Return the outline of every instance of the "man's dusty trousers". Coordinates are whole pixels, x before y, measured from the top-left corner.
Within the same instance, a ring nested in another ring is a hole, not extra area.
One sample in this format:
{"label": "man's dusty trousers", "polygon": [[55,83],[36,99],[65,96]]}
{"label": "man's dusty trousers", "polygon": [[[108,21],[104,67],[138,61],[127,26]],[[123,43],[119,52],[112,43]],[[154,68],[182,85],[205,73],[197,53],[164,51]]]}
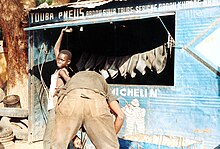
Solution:
{"label": "man's dusty trousers", "polygon": [[66,149],[70,140],[75,136],[78,130],[83,126],[87,134],[91,141],[97,149],[119,149],[119,145],[117,136],[114,130],[113,118],[105,98],[101,95],[90,90],[84,89],[76,89],[69,92],[64,98],[60,104],[56,107],[55,126],[52,136],[52,149]]}

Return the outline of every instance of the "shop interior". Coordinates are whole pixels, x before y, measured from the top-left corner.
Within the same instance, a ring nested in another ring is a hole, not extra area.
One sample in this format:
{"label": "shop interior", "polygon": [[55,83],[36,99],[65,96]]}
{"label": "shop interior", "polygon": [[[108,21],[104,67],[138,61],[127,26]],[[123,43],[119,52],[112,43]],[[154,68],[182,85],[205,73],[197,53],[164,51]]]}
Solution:
{"label": "shop interior", "polygon": [[[85,70],[94,70],[98,72],[103,69],[111,67],[115,59],[120,60],[124,58],[128,60],[128,59],[137,54],[141,54],[152,50],[162,45],[166,45],[164,51],[162,51],[161,56],[166,55],[166,59],[163,62],[163,69],[158,73],[154,68],[144,67],[143,68],[145,72],[144,74],[137,70],[134,65],[132,69],[133,77],[129,72],[124,72],[123,76],[119,70],[119,65],[113,68],[116,73],[113,78],[110,74],[106,79],[108,83],[113,84],[140,85],[155,85],[174,86],[174,45],[167,47],[170,35],[175,41],[175,15],[170,16],[165,16],[125,21],[112,22],[79,26],[69,26],[70,31],[65,33],[62,41],[61,48],[70,50],[73,54],[71,66],[74,72]],[[52,28],[44,30],[43,37],[49,37],[48,47],[52,47],[54,46],[62,28]],[[51,64],[56,64],[53,62],[47,62],[44,66],[44,71],[51,70]],[[48,74],[48,72],[43,72],[45,79],[43,80],[50,80]],[[84,59],[84,65],[79,65],[80,60]],[[51,71],[51,75],[54,71],[54,70]],[[89,60],[91,62],[86,64]],[[49,85],[49,82],[45,83]]]}

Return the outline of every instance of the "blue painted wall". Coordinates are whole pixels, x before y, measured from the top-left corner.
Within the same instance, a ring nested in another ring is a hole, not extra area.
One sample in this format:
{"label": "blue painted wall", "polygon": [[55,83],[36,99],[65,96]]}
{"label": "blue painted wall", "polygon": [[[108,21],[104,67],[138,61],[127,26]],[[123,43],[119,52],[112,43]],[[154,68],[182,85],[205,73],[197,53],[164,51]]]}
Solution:
{"label": "blue painted wall", "polygon": [[[200,44],[200,42],[207,38],[212,33],[219,28],[220,24],[219,18],[220,16],[220,7],[210,7],[208,8],[180,10],[176,12],[176,30],[175,28],[176,35],[175,39],[176,43],[175,54],[175,63],[174,86],[124,86],[112,85],[114,94],[119,97],[122,108],[128,103],[130,104],[134,98],[138,99],[140,104],[140,108],[146,111],[144,118],[145,118],[145,128],[144,133],[152,135],[156,134],[160,135],[179,136],[186,138],[203,142],[201,147],[212,149],[220,144],[220,76],[208,66],[215,67],[210,61],[201,56],[199,52],[195,50],[196,45]],[[126,135],[127,124],[126,122],[130,120],[126,120],[124,125],[120,133],[121,136]],[[135,125],[134,123],[132,133],[135,134],[142,133],[135,130]],[[151,90],[153,94],[149,94]],[[129,119],[129,115],[127,115],[127,119]],[[219,50],[219,56],[220,54],[220,48]]]}
{"label": "blue painted wall", "polygon": [[[219,20],[220,14],[219,15],[220,7],[213,7],[211,8],[195,9],[178,11],[176,14],[176,37],[177,45],[175,58],[175,88],[178,88],[180,97],[185,97],[189,98],[189,102],[191,100],[194,105],[189,104],[188,114],[184,115],[186,122],[185,120],[186,129],[191,136],[202,139],[206,145],[207,143],[207,148],[212,148],[219,143],[220,137],[220,98],[219,93],[220,81],[220,77],[215,73],[208,67],[207,67],[203,61],[200,61],[180,47],[186,47],[194,54],[199,56],[199,53],[193,48],[197,45],[203,40],[208,37],[211,33],[218,29],[220,24]],[[208,61],[206,62],[213,66],[209,61]],[[211,49],[207,49],[207,51],[211,51]],[[218,52],[220,55],[220,48]]]}

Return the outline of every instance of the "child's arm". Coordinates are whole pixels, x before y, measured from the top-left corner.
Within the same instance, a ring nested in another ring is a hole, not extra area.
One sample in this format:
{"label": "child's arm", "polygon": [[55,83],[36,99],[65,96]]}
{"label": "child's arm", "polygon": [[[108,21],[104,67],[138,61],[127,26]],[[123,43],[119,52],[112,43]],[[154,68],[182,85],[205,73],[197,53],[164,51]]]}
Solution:
{"label": "child's arm", "polygon": [[62,68],[59,72],[59,74],[65,81],[66,83],[70,78],[70,77],[68,73],[66,73],[68,72],[63,69]]}
{"label": "child's arm", "polygon": [[59,37],[57,41],[56,42],[55,46],[54,47],[54,53],[56,57],[56,59],[59,53],[59,51],[61,44],[64,32],[65,30],[66,32],[67,27],[63,29],[62,29]]}

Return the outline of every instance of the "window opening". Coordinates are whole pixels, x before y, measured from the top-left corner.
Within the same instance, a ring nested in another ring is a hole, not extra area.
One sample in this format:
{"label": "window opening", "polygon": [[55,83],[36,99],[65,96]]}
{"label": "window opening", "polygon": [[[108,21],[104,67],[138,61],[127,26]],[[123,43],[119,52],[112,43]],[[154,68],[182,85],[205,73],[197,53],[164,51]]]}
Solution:
{"label": "window opening", "polygon": [[[79,71],[84,70],[94,70],[102,74],[110,84],[120,84],[143,85],[161,85],[170,86],[174,85],[174,47],[173,47],[175,31],[175,15],[171,16],[164,16],[144,19],[136,20],[114,22],[76,26],[72,26],[72,32],[65,33],[61,47],[63,48],[67,48],[72,51],[73,55],[72,63],[72,67],[76,67]],[[54,38],[60,33],[60,29],[51,29],[53,33],[57,32]]]}

